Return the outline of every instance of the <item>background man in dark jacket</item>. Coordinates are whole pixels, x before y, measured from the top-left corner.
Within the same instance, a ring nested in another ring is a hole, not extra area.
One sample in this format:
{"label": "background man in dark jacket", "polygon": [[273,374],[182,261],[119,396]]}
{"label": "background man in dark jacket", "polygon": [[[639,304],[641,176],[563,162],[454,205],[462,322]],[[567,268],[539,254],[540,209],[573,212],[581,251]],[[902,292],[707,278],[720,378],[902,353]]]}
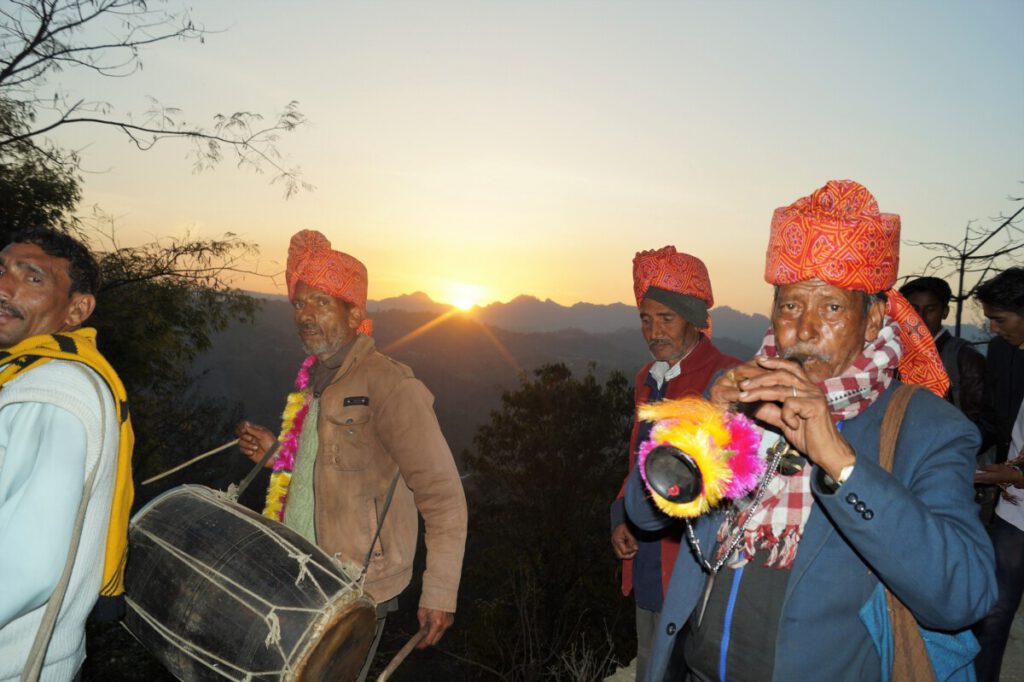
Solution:
{"label": "background man in dark jacket", "polygon": [[951,289],[945,280],[934,277],[921,277],[909,281],[900,288],[900,292],[912,305],[927,327],[932,336],[944,367],[950,379],[950,387],[945,397],[960,409],[973,422],[980,427],[982,414],[985,373],[985,358],[966,340],[952,335],[942,324],[950,312],[949,303],[952,297]]}

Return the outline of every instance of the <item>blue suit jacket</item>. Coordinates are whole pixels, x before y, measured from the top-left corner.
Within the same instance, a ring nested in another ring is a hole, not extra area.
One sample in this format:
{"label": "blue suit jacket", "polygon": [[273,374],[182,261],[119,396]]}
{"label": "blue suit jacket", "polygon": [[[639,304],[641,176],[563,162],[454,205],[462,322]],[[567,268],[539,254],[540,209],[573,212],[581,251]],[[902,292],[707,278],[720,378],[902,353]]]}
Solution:
{"label": "blue suit jacket", "polygon": [[[925,390],[916,391],[907,409],[897,445],[892,475],[878,466],[880,428],[887,404],[897,381],[870,408],[844,424],[842,433],[858,456],[853,473],[835,495],[820,487],[817,466],[811,475],[815,502],[805,528],[784,597],[775,650],[774,680],[880,680],[880,659],[858,614],[880,578],[926,628],[951,631],[965,629],[985,615],[997,596],[992,546],[978,518],[973,486],[975,456],[980,440],[977,430],[955,407]],[[665,681],[669,657],[703,590],[706,574],[693,568],[696,561],[691,552],[680,551],[667,593],[646,679]],[[639,475],[634,471],[626,490],[626,511],[637,526],[653,530],[671,522],[648,500]],[[694,529],[706,555],[712,554],[721,515],[713,514],[698,519]],[[759,618],[759,614],[737,614],[741,617]]]}

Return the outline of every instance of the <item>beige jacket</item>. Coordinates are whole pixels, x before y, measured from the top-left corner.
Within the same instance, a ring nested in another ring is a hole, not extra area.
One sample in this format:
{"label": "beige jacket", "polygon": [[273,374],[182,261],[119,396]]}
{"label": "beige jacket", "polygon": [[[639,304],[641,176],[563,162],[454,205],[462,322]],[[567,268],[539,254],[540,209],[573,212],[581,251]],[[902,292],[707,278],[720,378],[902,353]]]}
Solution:
{"label": "beige jacket", "polygon": [[329,387],[320,396],[318,428],[319,447],[314,472],[315,526],[318,545],[330,554],[363,565],[387,495],[388,487],[397,470],[401,475],[379,539],[374,545],[365,590],[380,603],[398,595],[410,582],[417,538],[417,508],[423,517],[427,552],[420,607],[455,612],[467,529],[467,510],[463,488],[450,450],[442,434],[432,407],[434,397],[406,366],[376,352],[372,338],[360,334]]}

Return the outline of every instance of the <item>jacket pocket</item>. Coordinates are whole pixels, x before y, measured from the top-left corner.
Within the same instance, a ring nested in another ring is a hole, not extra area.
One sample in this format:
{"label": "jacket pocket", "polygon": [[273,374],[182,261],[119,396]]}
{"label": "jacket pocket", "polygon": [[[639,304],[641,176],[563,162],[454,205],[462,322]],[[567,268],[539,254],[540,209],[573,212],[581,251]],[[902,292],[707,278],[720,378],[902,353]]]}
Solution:
{"label": "jacket pocket", "polygon": [[344,470],[363,470],[368,468],[374,450],[373,446],[371,414],[368,407],[360,406],[347,407],[335,414],[327,416],[330,423],[329,440],[326,444],[326,452],[330,466]]}

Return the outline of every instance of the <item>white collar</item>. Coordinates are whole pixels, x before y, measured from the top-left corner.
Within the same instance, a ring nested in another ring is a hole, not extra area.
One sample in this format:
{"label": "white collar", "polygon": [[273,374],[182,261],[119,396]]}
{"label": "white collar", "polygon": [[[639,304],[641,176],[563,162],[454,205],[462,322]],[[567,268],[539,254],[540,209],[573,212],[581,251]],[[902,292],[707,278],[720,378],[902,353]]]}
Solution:
{"label": "white collar", "polygon": [[659,389],[668,381],[670,381],[681,374],[681,366],[682,358],[678,362],[671,366],[666,361],[658,361],[654,362],[649,370],[649,374],[654,378]]}

